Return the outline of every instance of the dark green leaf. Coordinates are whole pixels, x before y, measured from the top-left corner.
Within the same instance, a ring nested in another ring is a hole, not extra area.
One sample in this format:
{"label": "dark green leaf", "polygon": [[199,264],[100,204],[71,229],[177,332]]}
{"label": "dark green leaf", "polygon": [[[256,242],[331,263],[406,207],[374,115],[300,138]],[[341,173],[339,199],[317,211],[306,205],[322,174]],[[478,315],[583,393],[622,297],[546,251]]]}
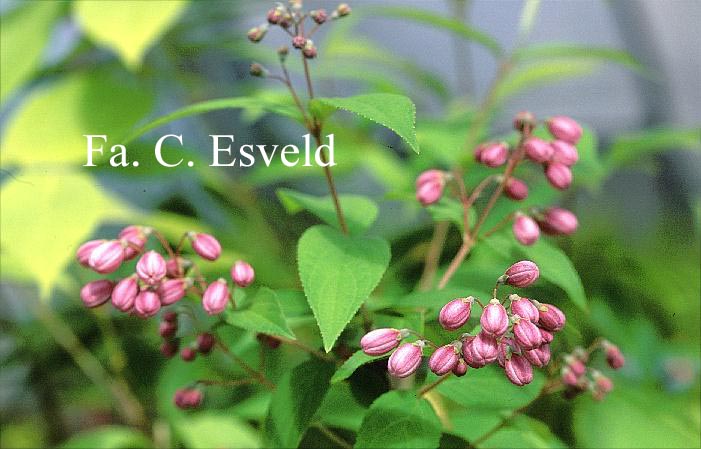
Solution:
{"label": "dark green leaf", "polygon": [[361,350],[359,350],[352,355],[349,359],[345,361],[343,365],[336,371],[331,379],[331,383],[337,383],[348,378],[361,366],[384,357],[386,356],[370,356],[366,354]]}

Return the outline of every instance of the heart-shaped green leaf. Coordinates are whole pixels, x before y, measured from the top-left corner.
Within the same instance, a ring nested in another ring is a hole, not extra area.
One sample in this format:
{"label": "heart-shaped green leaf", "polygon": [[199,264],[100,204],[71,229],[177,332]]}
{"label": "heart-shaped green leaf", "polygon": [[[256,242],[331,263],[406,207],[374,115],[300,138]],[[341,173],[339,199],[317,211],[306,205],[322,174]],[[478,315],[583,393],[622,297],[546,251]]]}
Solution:
{"label": "heart-shaped green leaf", "polygon": [[308,229],[301,237],[298,244],[298,264],[301,281],[307,298],[319,326],[326,351],[330,351],[339,335],[379,282],[390,261],[390,249],[388,243],[383,239],[345,235],[333,228],[325,225],[318,225]]}
{"label": "heart-shaped green leaf", "polygon": [[254,297],[248,300],[245,308],[226,312],[225,317],[226,322],[234,326],[253,331],[271,335],[277,335],[295,339],[294,335],[288,326],[279,302],[274,291],[268,288],[261,288]]}

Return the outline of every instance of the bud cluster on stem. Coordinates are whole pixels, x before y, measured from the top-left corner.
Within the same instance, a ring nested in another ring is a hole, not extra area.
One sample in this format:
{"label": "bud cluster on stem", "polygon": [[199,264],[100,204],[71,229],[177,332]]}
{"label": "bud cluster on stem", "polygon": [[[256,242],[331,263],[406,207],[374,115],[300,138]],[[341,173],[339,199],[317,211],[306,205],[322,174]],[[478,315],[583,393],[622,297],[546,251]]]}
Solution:
{"label": "bud cluster on stem", "polygon": [[607,340],[598,339],[587,349],[577,347],[569,354],[562,355],[562,366],[560,370],[560,380],[564,386],[564,397],[571,399],[587,391],[591,393],[592,397],[597,401],[602,401],[608,393],[613,390],[613,381],[609,378],[602,374],[600,370],[587,366],[591,361],[591,357],[595,351],[599,350],[603,353],[607,363],[611,369],[617,370],[623,367],[625,363],[624,356],[618,347]]}

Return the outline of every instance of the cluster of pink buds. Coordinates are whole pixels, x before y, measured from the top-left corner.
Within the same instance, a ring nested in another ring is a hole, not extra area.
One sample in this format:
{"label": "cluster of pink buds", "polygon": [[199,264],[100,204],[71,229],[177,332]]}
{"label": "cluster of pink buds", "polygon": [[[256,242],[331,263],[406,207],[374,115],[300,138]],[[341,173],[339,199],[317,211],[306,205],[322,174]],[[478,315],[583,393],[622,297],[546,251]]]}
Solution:
{"label": "cluster of pink buds", "polygon": [[[483,308],[480,319],[481,331],[475,335],[462,334],[460,338],[444,345],[438,346],[424,339],[412,342],[400,343],[413,331],[388,328],[372,330],[361,339],[361,347],[366,354],[374,356],[383,355],[393,351],[388,361],[388,371],[394,377],[405,377],[414,373],[420,365],[426,345],[436,348],[427,363],[430,370],[439,375],[453,374],[460,377],[466,374],[468,367],[479,368],[496,362],[503,368],[509,380],[515,385],[522,386],[531,382],[533,378],[532,366],[545,367],[551,359],[550,346],[556,332],[560,331],[565,325],[565,315],[557,307],[513,294],[503,302],[496,298],[496,287],[494,298],[485,306],[474,297],[457,298],[444,305],[439,314],[438,322],[447,331],[456,331],[463,327],[470,319],[473,303],[477,302]],[[497,281],[497,285],[506,284],[519,288],[528,287],[539,278],[539,268],[532,261],[520,261],[510,267]],[[508,307],[503,306],[508,300]]]}
{"label": "cluster of pink buds", "polygon": [[539,239],[541,232],[550,235],[568,235],[572,234],[577,230],[578,222],[576,215],[570,211],[566,209],[558,207],[551,207],[543,210],[535,208],[528,215],[521,212],[516,213],[512,226],[512,230],[515,237],[522,245],[532,245]]}
{"label": "cluster of pink buds", "polygon": [[[164,340],[161,346],[161,352],[164,356],[169,358],[174,356],[180,348],[180,338],[176,337],[178,326],[178,317],[175,311],[169,311],[164,314],[159,326],[159,334]],[[187,362],[194,360],[197,354],[208,355],[213,348],[216,341],[214,335],[210,333],[199,333],[191,344],[183,348],[180,352],[181,359]]]}
{"label": "cluster of pink buds", "polygon": [[[318,9],[307,12],[303,11],[302,0],[290,0],[287,5],[280,3],[268,11],[266,16],[267,22],[248,30],[247,37],[251,42],[258,43],[264,38],[270,26],[278,26],[291,36],[291,43],[294,48],[300,51],[306,59],[314,59],[317,55],[317,49],[310,37],[330,18],[333,20],[350,15],[351,9],[346,3],[339,4],[333,12],[329,15],[325,9]],[[306,34],[304,28],[307,17],[313,21],[315,26]],[[286,50],[278,49],[278,53],[282,59],[287,55],[287,47],[282,47]],[[256,76],[264,76],[261,70],[254,71],[253,65],[250,72]]]}
{"label": "cluster of pink buds", "polygon": [[[113,273],[126,262],[139,256],[134,273],[119,280],[102,279],[90,282],[81,289],[81,298],[86,307],[97,307],[110,300],[117,310],[146,318],[156,315],[162,307],[178,303],[189,291],[202,297],[203,308],[211,315],[223,312],[232,297],[225,279],[220,279],[207,286],[194,262],[180,255],[180,245],[174,252],[162,236],[149,227],[133,225],[123,229],[115,240],[92,240],[81,245],[77,251],[77,259],[80,264],[102,274]],[[221,245],[212,235],[188,231],[181,240],[189,239],[194,252],[204,260],[213,261],[220,257]],[[254,269],[245,261],[238,261],[231,267],[231,278],[238,287],[245,287],[251,284],[255,277]],[[168,259],[155,250],[144,251],[150,235],[156,235],[166,251]]]}
{"label": "cluster of pink buds", "polygon": [[611,379],[604,375],[598,370],[587,366],[593,352],[599,349],[604,353],[608,366],[616,371],[625,365],[625,358],[617,346],[606,340],[599,340],[587,350],[580,347],[575,348],[572,353],[563,356],[563,365],[560,371],[560,378],[565,387],[565,396],[571,399],[588,390],[596,401],[601,401],[613,388],[613,383]]}
{"label": "cluster of pink buds", "polygon": [[179,389],[175,392],[173,400],[176,406],[181,409],[186,410],[198,408],[201,404],[203,400],[203,395],[202,391],[196,388],[183,388]]}

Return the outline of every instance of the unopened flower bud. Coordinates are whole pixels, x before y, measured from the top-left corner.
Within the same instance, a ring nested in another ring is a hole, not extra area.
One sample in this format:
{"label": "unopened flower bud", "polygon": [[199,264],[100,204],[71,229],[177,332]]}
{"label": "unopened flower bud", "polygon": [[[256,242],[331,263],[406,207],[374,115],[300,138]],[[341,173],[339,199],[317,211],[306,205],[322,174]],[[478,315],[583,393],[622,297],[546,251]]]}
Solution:
{"label": "unopened flower bud", "polygon": [[484,144],[477,147],[475,151],[475,157],[477,161],[489,167],[494,168],[503,165],[506,161],[508,157],[508,147],[506,143],[502,142],[492,142]]}
{"label": "unopened flower bud", "polygon": [[466,363],[473,368],[480,368],[497,360],[498,352],[498,345],[495,338],[481,331],[477,336],[468,340],[463,342],[462,351],[463,357]]}
{"label": "unopened flower bud", "polygon": [[522,181],[518,179],[514,178],[510,178],[507,182],[504,189],[504,194],[509,198],[516,201],[521,201],[528,197],[528,186]]}
{"label": "unopened flower bud", "polygon": [[169,312],[164,313],[162,318],[163,318],[164,321],[167,321],[176,322],[178,316],[176,312],[172,311],[167,311]]}
{"label": "unopened flower bud", "polygon": [[513,339],[508,337],[504,337],[498,342],[498,346],[497,361],[500,367],[504,368],[506,360],[510,357],[512,353],[522,353],[521,349],[518,345]]}
{"label": "unopened flower bud", "polygon": [[304,36],[300,35],[296,35],[298,36],[294,36],[292,40],[292,44],[294,48],[300,49],[304,48],[304,47],[307,42],[307,40]]}
{"label": "unopened flower bud", "polygon": [[261,41],[264,37],[267,32],[268,28],[268,24],[263,24],[252,28],[248,31],[247,36],[250,41],[256,43]]}
{"label": "unopened flower bud", "polygon": [[544,163],[550,160],[553,153],[553,149],[550,143],[537,137],[529,137],[524,143],[524,149],[527,158],[536,163]]}
{"label": "unopened flower bud", "polygon": [[319,9],[317,10],[312,10],[309,14],[313,21],[319,25],[325,23],[328,18],[328,15],[325,9]]}
{"label": "unopened flower bud", "polygon": [[230,293],[225,280],[220,278],[220,279],[210,284],[205,291],[202,300],[202,304],[205,311],[210,315],[219,314],[225,310],[230,298]]}
{"label": "unopened flower bud", "polygon": [[442,196],[445,184],[445,173],[439,170],[432,169],[422,172],[416,180],[416,198],[423,206],[427,206],[436,203]]}
{"label": "unopened flower bud", "polygon": [[88,260],[89,267],[101,274],[107,274],[116,271],[120,266],[124,259],[124,248],[121,242],[117,240],[109,240],[111,241],[106,241],[93,249]]}
{"label": "unopened flower bud", "polygon": [[152,231],[151,228],[137,225],[131,225],[121,230],[118,236],[123,242],[125,255],[124,260],[130,260],[137,256],[142,251],[146,244],[149,236]]}
{"label": "unopened flower bud", "polygon": [[540,229],[536,221],[527,215],[519,214],[516,217],[512,226],[512,230],[517,241],[522,244],[528,246],[532,245],[539,239],[540,233]]}
{"label": "unopened flower bud", "polygon": [[563,116],[556,116],[551,118],[547,122],[547,126],[551,135],[557,139],[562,140],[571,144],[576,145],[582,135],[582,128],[576,121],[569,117]]}
{"label": "unopened flower bud", "polygon": [[517,113],[514,119],[513,124],[515,130],[522,132],[527,128],[532,130],[537,124],[536,118],[534,114],[528,111],[522,111]]}
{"label": "unopened flower bud", "polygon": [[418,368],[422,360],[424,341],[418,341],[413,343],[405,343],[399,346],[392,354],[388,360],[388,370],[391,376],[402,378],[406,377],[414,373]]}
{"label": "unopened flower bud", "polygon": [[458,298],[451,301],[444,305],[440,311],[438,319],[439,323],[444,329],[453,331],[460,328],[469,320],[471,312],[471,306],[475,298],[471,297],[465,298]]}
{"label": "unopened flower bud", "polygon": [[542,344],[542,337],[539,328],[529,320],[525,318],[520,317],[515,320],[513,327],[513,331],[515,340],[521,348],[527,351],[540,347]]}
{"label": "unopened flower bud", "polygon": [[311,39],[307,39],[305,44],[302,50],[304,57],[308,59],[312,59],[316,57],[317,55],[317,49],[316,47]]}
{"label": "unopened flower bud", "polygon": [[561,369],[561,379],[564,384],[573,387],[578,387],[580,384],[580,376],[578,376],[568,367],[566,366]]}
{"label": "unopened flower bud", "polygon": [[165,277],[167,269],[165,259],[160,254],[152,250],[145,253],[138,261],[136,267],[137,274],[141,280],[150,285],[156,285]]}
{"label": "unopened flower bud", "polygon": [[552,342],[554,338],[554,334],[544,329],[540,328],[541,336],[541,338],[544,344],[548,344]]}
{"label": "unopened flower bud", "polygon": [[483,310],[480,320],[482,331],[495,337],[499,337],[505,334],[509,325],[509,320],[507,312],[503,305],[499,301],[498,299],[494,298],[490,302]]}
{"label": "unopened flower bud", "polygon": [[268,23],[274,25],[279,24],[282,20],[284,16],[285,10],[280,4],[279,6],[270,9],[267,13],[267,17]]}
{"label": "unopened flower bud", "polygon": [[546,366],[549,362],[551,358],[551,353],[549,344],[544,344],[539,347],[534,349],[523,352],[523,356],[534,366],[542,368]]}
{"label": "unopened flower bud", "polygon": [[376,356],[385,354],[398,346],[402,336],[401,331],[393,328],[383,328],[372,330],[362,337],[360,343],[363,350],[367,355]]}
{"label": "unopened flower bud", "polygon": [[252,266],[248,263],[244,261],[240,260],[235,262],[230,271],[231,277],[235,284],[240,287],[245,288],[253,282],[255,278],[255,272]]}
{"label": "unopened flower bud", "polygon": [[160,299],[157,293],[150,291],[142,291],[135,297],[134,310],[139,317],[143,318],[147,318],[156,315],[161,307]]}
{"label": "unopened flower bud", "polygon": [[340,3],[337,7],[331,16],[334,20],[348,15],[351,13],[351,9],[349,5],[345,3]]}
{"label": "unopened flower bud", "polygon": [[566,320],[564,313],[558,308],[550,304],[541,304],[538,306],[539,316],[538,324],[546,330],[552,332],[558,332],[564,327]]}
{"label": "unopened flower bud", "polygon": [[624,366],[625,362],[625,358],[619,348],[615,345],[607,341],[605,341],[603,345],[607,362],[609,366],[613,369],[619,369]]}
{"label": "unopened flower bud", "polygon": [[197,389],[180,389],[175,392],[174,398],[174,402],[177,407],[184,410],[198,408],[201,404],[203,399],[203,395],[201,391]]}
{"label": "unopened flower bud", "polygon": [[203,333],[198,335],[196,339],[197,349],[201,353],[205,355],[210,353],[215,343],[215,337],[210,333]]}
{"label": "unopened flower bud", "polygon": [[84,267],[90,267],[89,262],[90,256],[94,249],[107,241],[101,239],[99,240],[92,240],[85,243],[80,246],[77,251],[76,254],[77,261]]}
{"label": "unopened flower bud", "polygon": [[264,78],[268,76],[269,75],[269,71],[259,63],[252,63],[249,69],[249,74],[254,77],[259,77]]}
{"label": "unopened flower bud", "polygon": [[563,164],[567,166],[572,166],[578,161],[579,157],[578,152],[575,146],[567,142],[560,140],[556,140],[551,143],[553,151],[550,161],[554,163],[559,163]]}
{"label": "unopened flower bud", "polygon": [[525,357],[516,354],[512,354],[511,358],[506,360],[504,368],[506,374],[508,378],[514,385],[521,386],[528,384],[533,380],[533,373],[532,366]]}
{"label": "unopened flower bud", "polygon": [[169,358],[173,357],[177,353],[179,349],[179,345],[178,340],[170,340],[162,343],[160,349],[161,353],[164,357]]}
{"label": "unopened flower bud", "polygon": [[187,279],[179,278],[177,279],[170,279],[161,283],[158,289],[158,293],[160,296],[162,305],[165,306],[173,304],[181,299],[185,296],[187,288],[191,287],[191,280]]}
{"label": "unopened flower bud", "polygon": [[578,226],[578,221],[576,216],[571,212],[562,208],[554,207],[549,209],[544,213],[543,218],[539,221],[539,225],[545,233],[553,235],[569,235],[575,232]]}
{"label": "unopened flower bud", "polygon": [[191,240],[193,250],[201,257],[207,260],[214,261],[221,255],[221,246],[217,239],[208,234],[202,233],[190,233],[189,236]]}
{"label": "unopened flower bud", "polygon": [[552,186],[560,190],[565,190],[571,185],[573,177],[571,169],[567,166],[563,164],[555,162],[547,164],[545,168],[545,174],[548,181]]}
{"label": "unopened flower bud", "polygon": [[193,361],[196,357],[197,353],[194,348],[188,346],[188,347],[183,348],[180,352],[180,356],[182,360],[188,362]]}
{"label": "unopened flower bud", "polygon": [[169,338],[174,336],[178,330],[178,326],[176,322],[168,321],[161,321],[159,324],[159,335],[164,338]]}
{"label": "unopened flower bud", "polygon": [[564,356],[564,362],[567,367],[572,371],[575,376],[580,377],[585,374],[587,369],[585,363],[581,360],[571,355]]}
{"label": "unopened flower bud", "polygon": [[138,283],[133,275],[119,281],[113,289],[111,301],[115,308],[123,312],[128,312],[132,310],[139,290]]}
{"label": "unopened flower bud", "polygon": [[191,262],[179,256],[174,257],[176,258],[171,258],[166,261],[166,276],[172,278],[179,278],[183,276],[186,268],[188,268],[191,264]]}
{"label": "unopened flower bud", "polygon": [[538,309],[528,298],[524,298],[514,294],[513,294],[508,298],[511,300],[511,304],[510,308],[512,313],[529,320],[533,323],[537,323],[539,319],[539,313]]}
{"label": "unopened flower bud", "polygon": [[86,307],[93,308],[102,305],[109,299],[114,287],[114,283],[110,280],[102,279],[87,283],[86,285],[81,288],[80,295],[81,299]]}
{"label": "unopened flower bud", "polygon": [[289,49],[290,48],[285,45],[278,47],[277,52],[278,55],[281,62],[285,61],[289,53]]}
{"label": "unopened flower bud", "polygon": [[451,344],[442,346],[435,350],[429,359],[428,365],[430,370],[440,376],[444,375],[452,371],[456,366],[459,360],[459,355],[454,345]]}
{"label": "unopened flower bud", "polygon": [[539,270],[536,264],[532,261],[524,260],[525,261],[520,261],[514,264],[506,270],[505,274],[506,278],[505,282],[512,286],[519,288],[527,287],[534,283],[539,278]]}
{"label": "unopened flower bud", "polygon": [[594,382],[592,388],[592,395],[595,400],[600,401],[604,399],[607,394],[613,390],[613,383],[611,379],[605,376],[597,371],[593,371],[592,375]]}
{"label": "unopened flower bud", "polygon": [[467,363],[461,357],[452,371],[455,376],[460,377],[464,376],[467,373],[468,367]]}

